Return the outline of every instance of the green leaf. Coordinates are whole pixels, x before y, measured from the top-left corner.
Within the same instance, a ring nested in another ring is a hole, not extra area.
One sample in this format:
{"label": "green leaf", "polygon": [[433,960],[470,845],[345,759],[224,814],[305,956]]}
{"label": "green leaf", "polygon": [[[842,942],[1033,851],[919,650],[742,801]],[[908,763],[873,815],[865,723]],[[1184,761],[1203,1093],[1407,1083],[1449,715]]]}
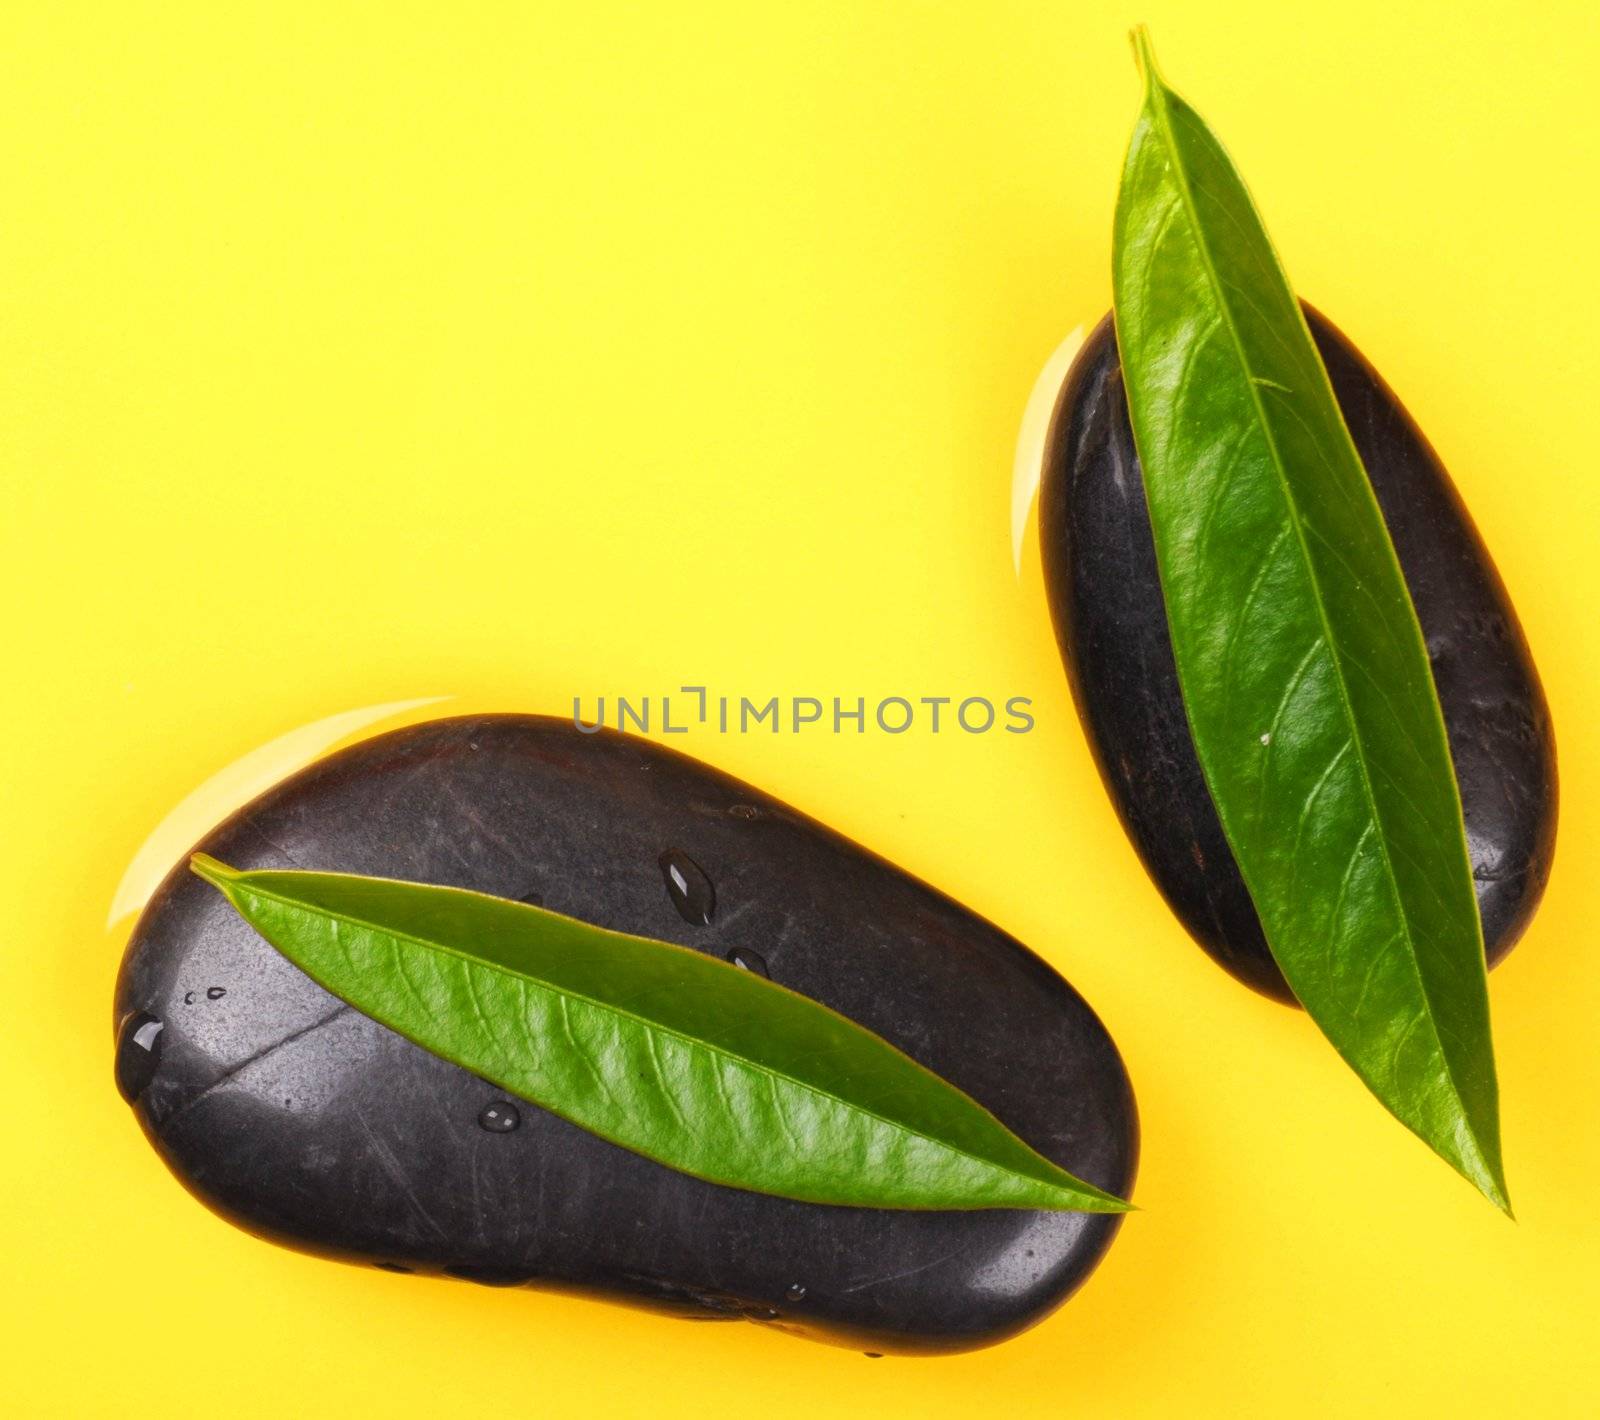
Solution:
{"label": "green leaf", "polygon": [[1120,1213],[1129,1205],[1073,1177],[1031,1149],[978,1104],[877,1036],[815,1002],[729,964],[671,944],[609,931],[544,909],[457,889],[303,870],[239,872],[199,853],[191,863],[265,939],[330,992],[425,1048],[625,1148],[709,1181],[816,1203],[911,1209],[1028,1208]]}
{"label": "green leaf", "polygon": [[1113,264],[1117,337],[1183,696],[1205,778],[1277,962],[1306,1011],[1387,1108],[1507,1212],[1483,948],[1457,786],[1425,644],[1382,516],[1287,278],[1239,174],[1202,119],[1162,81],[1142,29],[1134,35],[1147,89],[1126,160],[1115,223]]}

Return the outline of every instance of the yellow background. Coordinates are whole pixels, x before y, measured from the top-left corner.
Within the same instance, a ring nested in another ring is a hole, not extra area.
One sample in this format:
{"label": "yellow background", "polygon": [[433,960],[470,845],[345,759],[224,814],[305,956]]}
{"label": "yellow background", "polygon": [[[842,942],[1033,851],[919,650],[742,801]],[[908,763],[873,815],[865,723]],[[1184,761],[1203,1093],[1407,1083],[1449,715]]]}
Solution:
{"label": "yellow background", "polygon": [[[1,713],[4,1327],[6,1409],[31,1415],[881,1415],[1592,1415],[1600,1405],[1600,955],[1600,639],[1595,82],[1600,48],[1592,4],[1049,3],[957,5],[11,5],[0,20],[0,578],[11,689]],[[1136,1085],[1146,1141],[1136,1217],[1077,1299],[1020,1340],[952,1359],[871,1361],[750,1327],[697,1327],[594,1303],[391,1277],[270,1248],[215,1220],[165,1173],[111,1087],[110,991],[127,924],[104,928],[113,888],[147,832],[205,777],[293,726],[374,702],[453,695],[449,708],[569,712],[572,695],[661,693],[690,682],[741,695],[1032,695],[1033,735],[692,735],[673,742],[784,797],[963,899],[1040,951],[1087,995],[1119,1041]],[[1007,523],[1012,442],[1031,381],[1063,334],[1107,308],[1110,210],[1139,91],[1124,30],[1148,19],[1169,76],[1215,124],[1250,179],[1295,280],[1375,359],[1442,451],[1512,590],[1554,705],[1564,786],[1559,862],[1541,916],[1492,985],[1514,1226],[1383,1114],[1302,1018],[1233,984],[1174,925],[1116,827],[1074,718],[1046,616],[1035,550],[1013,573]]]}

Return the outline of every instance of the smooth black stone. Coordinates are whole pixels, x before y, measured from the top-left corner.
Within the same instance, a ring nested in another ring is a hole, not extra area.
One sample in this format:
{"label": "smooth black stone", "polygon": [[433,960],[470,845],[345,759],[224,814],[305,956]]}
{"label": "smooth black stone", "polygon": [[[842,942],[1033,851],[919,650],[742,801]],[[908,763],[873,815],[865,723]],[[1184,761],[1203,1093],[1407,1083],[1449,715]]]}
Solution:
{"label": "smooth black stone", "polygon": [[[1204,782],[1184,713],[1111,317],[1107,316],[1088,339],[1059,395],[1046,452],[1039,511],[1043,570],[1058,642],[1083,724],[1108,791],[1134,847],[1171,908],[1204,949],[1241,981],[1278,1000],[1294,1001],[1269,949]],[[1390,531],[1428,646],[1460,788],[1489,965],[1497,963],[1522,935],[1542,896],[1553,853],[1557,812],[1556,755],[1546,700],[1513,607],[1474,525],[1437,455],[1382,378],[1332,324],[1308,306],[1307,318]]]}
{"label": "smooth black stone", "polygon": [[[965,1349],[1001,1340],[1051,1312],[1100,1260],[1119,1226],[1114,1216],[1020,1211],[910,1212],[815,1206],[707,1184],[620,1149],[527,1102],[515,1131],[491,1133],[479,1121],[497,1091],[332,998],[257,936],[215,891],[177,865],[138,923],[117,984],[116,1019],[138,1009],[167,1019],[161,1064],[134,1105],[148,1138],[179,1179],[206,1204],[244,1228],[292,1247],[364,1264],[596,1294],[694,1317],[752,1320],[860,1349],[903,1352]],[[537,879],[552,909],[620,930],[667,939],[717,957],[756,942],[774,979],[857,1020],[963,1088],[1048,1157],[1097,1185],[1125,1196],[1134,1175],[1138,1133],[1130,1085],[1113,1044],[1093,1012],[1061,977],[1015,941],[936,891],[753,788],[657,745],[611,733],[579,734],[568,720],[502,716],[439,721],[363,742],[293,777],[230,818],[198,846],[237,867],[297,867],[383,875],[516,896]],[[662,847],[674,844],[715,879],[719,908],[712,924],[688,924],[662,886]],[[173,1009],[196,984],[225,983],[227,996],[206,1011]]]}

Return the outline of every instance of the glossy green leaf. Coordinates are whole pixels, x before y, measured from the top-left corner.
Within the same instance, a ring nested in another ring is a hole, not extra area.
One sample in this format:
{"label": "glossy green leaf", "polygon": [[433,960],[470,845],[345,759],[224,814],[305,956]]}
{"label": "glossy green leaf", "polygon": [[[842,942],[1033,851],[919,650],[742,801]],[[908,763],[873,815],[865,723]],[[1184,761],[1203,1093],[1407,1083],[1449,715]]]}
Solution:
{"label": "glossy green leaf", "polygon": [[1295,297],[1239,174],[1202,119],[1162,81],[1142,30],[1135,37],[1147,89],[1124,169],[1114,232],[1115,323],[1183,696],[1204,776],[1277,962],[1307,1012],[1387,1108],[1502,1208],[1506,1207],[1482,940],[1454,771],[1424,642],[1387,530]]}
{"label": "glossy green leaf", "polygon": [[239,872],[200,854],[191,863],[265,939],[332,993],[423,1047],[625,1148],[713,1182],[817,1203],[916,1209],[1026,1208],[1118,1212],[1129,1205],[1073,1177],[1031,1149],[973,1100],[874,1034],[819,1004],[740,968],[674,945],[610,931],[541,908],[461,890],[347,875],[294,871]]}

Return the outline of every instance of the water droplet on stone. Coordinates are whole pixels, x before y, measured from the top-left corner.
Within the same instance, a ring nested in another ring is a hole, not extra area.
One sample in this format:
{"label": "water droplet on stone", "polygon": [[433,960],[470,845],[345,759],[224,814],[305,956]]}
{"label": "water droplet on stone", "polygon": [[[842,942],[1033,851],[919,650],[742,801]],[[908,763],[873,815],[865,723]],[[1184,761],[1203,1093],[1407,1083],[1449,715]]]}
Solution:
{"label": "water droplet on stone", "polygon": [[759,816],[760,811],[756,806],[742,803],[731,805],[727,812],[734,817],[747,820],[753,820]]}
{"label": "water droplet on stone", "polygon": [[795,1282],[786,1289],[786,1298],[791,1302],[799,1302],[804,1300],[807,1294],[806,1286]]}
{"label": "water droplet on stone", "polygon": [[736,966],[770,980],[770,974],[766,961],[761,954],[750,949],[741,947],[730,950],[727,954],[727,960]]}
{"label": "water droplet on stone", "polygon": [[545,901],[543,895],[536,891],[531,891],[516,899],[525,904],[543,908]]}
{"label": "water droplet on stone", "polygon": [[222,999],[226,994],[226,988],[218,986],[212,986],[207,989],[206,994],[207,999],[213,1001]]}
{"label": "water droplet on stone", "polygon": [[715,910],[715,893],[712,883],[700,867],[681,850],[669,848],[660,855],[658,861],[670,898],[682,918],[693,925],[709,925]]}
{"label": "water droplet on stone", "polygon": [[478,1116],[478,1124],[487,1132],[503,1134],[512,1132],[518,1128],[521,1122],[519,1110],[510,1101],[498,1100],[487,1105]]}
{"label": "water droplet on stone", "polygon": [[119,1092],[127,1103],[134,1104],[156,1074],[161,1058],[161,1037],[165,1024],[145,1011],[136,1011],[125,1016],[119,1029],[115,1065],[115,1079]]}

